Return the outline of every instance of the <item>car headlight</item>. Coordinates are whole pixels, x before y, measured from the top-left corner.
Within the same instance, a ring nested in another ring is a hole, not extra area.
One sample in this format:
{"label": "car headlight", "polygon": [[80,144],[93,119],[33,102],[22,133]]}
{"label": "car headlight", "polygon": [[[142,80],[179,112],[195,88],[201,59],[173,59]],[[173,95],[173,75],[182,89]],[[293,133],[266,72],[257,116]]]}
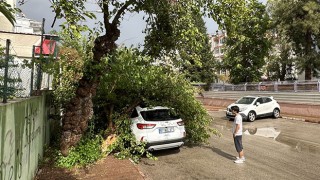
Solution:
{"label": "car headlight", "polygon": [[246,107],[242,107],[244,108],[240,108],[240,112],[244,111],[248,108]]}

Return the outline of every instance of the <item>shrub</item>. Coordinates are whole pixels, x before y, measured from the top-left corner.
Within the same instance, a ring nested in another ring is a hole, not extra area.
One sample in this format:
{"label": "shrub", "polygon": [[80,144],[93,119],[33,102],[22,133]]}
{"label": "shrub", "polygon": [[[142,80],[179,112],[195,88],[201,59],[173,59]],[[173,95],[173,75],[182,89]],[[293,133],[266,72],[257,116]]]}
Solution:
{"label": "shrub", "polygon": [[58,154],[56,164],[60,167],[73,168],[71,167],[78,166],[85,166],[89,164],[93,163],[102,157],[101,147],[101,143],[102,137],[99,135],[94,135],[94,136],[89,134],[89,135],[84,136],[76,147],[72,147],[69,151],[70,152],[68,156],[64,157],[61,153]]}

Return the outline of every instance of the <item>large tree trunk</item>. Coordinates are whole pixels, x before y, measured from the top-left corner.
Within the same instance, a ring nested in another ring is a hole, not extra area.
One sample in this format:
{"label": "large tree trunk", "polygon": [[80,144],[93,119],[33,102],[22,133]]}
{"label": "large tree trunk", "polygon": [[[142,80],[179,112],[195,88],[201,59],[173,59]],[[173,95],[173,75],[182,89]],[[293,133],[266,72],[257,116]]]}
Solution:
{"label": "large tree trunk", "polygon": [[108,124],[108,128],[111,130],[111,134],[113,134],[115,130],[115,128],[112,117],[114,110],[113,112],[114,108],[114,105],[110,105],[106,107],[105,106],[105,111],[107,115]]}
{"label": "large tree trunk", "polygon": [[307,45],[306,43],[305,56],[307,57],[305,69],[305,80],[311,80],[312,78],[312,71],[310,62],[311,62],[308,56],[309,56],[312,50],[312,34],[310,30],[308,30],[306,34],[306,41]]}
{"label": "large tree trunk", "polygon": [[309,66],[305,68],[305,80],[311,80],[312,78],[312,71],[310,67]]}
{"label": "large tree trunk", "polygon": [[[101,75],[106,72],[98,68],[94,69],[96,70],[90,72],[94,72],[97,74],[85,74],[82,79],[81,79],[77,88],[75,97],[67,104],[63,118],[62,125],[62,135],[60,147],[61,148],[61,152],[64,156],[68,155],[69,148],[77,144],[81,138],[83,133],[87,130],[88,125],[88,121],[92,118],[93,112],[93,106],[92,97],[95,95],[99,82]],[[119,38],[120,32],[115,25],[108,24],[109,30],[107,34],[103,36],[98,37],[95,41],[95,45],[93,51],[94,57],[91,66],[95,67],[101,62],[101,58],[111,53],[116,49],[115,41]]]}
{"label": "large tree trunk", "polygon": [[93,107],[92,98],[95,94],[97,83],[91,82],[83,78],[82,78],[76,91],[76,95],[70,102],[66,107],[65,112],[63,118],[61,145],[61,151],[63,155],[68,156],[68,151],[70,146],[74,146],[80,139],[83,133],[87,128],[87,124],[88,120],[92,118],[93,112]]}
{"label": "large tree trunk", "polygon": [[285,77],[287,72],[286,70],[287,64],[286,63],[282,63],[281,65],[281,69],[279,75],[280,73],[280,81],[285,81]]}

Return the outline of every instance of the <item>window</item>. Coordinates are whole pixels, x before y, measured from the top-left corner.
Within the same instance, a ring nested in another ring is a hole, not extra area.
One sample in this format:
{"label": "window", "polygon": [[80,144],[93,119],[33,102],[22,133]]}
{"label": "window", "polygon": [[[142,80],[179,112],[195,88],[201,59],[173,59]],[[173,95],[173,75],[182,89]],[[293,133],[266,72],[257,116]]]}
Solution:
{"label": "window", "polygon": [[219,44],[219,39],[214,39],[214,46],[218,46]]}
{"label": "window", "polygon": [[262,98],[258,98],[256,102],[256,103],[260,102],[258,103],[263,104],[263,99]]}
{"label": "window", "polygon": [[236,104],[251,104],[255,99],[256,98],[250,97],[243,97],[237,101]]}
{"label": "window", "polygon": [[171,110],[167,109],[158,109],[160,110],[143,111],[141,111],[141,114],[143,118],[147,121],[163,121],[179,119],[179,117],[176,113]]}
{"label": "window", "polygon": [[135,108],[130,117],[133,118],[135,118],[139,116],[136,109]]}
{"label": "window", "polygon": [[214,51],[215,54],[219,54],[219,48],[215,48]]}
{"label": "window", "polygon": [[221,38],[220,40],[220,44],[224,44],[225,42],[225,38]]}
{"label": "window", "polygon": [[264,103],[267,103],[273,101],[269,98],[264,98]]}

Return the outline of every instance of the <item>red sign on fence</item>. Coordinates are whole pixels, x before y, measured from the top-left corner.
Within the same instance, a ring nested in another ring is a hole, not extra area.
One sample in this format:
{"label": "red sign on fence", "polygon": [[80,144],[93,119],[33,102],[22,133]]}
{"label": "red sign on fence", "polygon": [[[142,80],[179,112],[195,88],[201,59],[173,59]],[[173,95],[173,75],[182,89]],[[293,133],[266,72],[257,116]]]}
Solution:
{"label": "red sign on fence", "polygon": [[[54,53],[55,48],[56,44],[56,41],[54,40],[44,39],[42,45],[42,55],[53,55]],[[41,49],[40,47],[36,47],[35,50],[35,54],[39,55],[40,53],[40,49]]]}

